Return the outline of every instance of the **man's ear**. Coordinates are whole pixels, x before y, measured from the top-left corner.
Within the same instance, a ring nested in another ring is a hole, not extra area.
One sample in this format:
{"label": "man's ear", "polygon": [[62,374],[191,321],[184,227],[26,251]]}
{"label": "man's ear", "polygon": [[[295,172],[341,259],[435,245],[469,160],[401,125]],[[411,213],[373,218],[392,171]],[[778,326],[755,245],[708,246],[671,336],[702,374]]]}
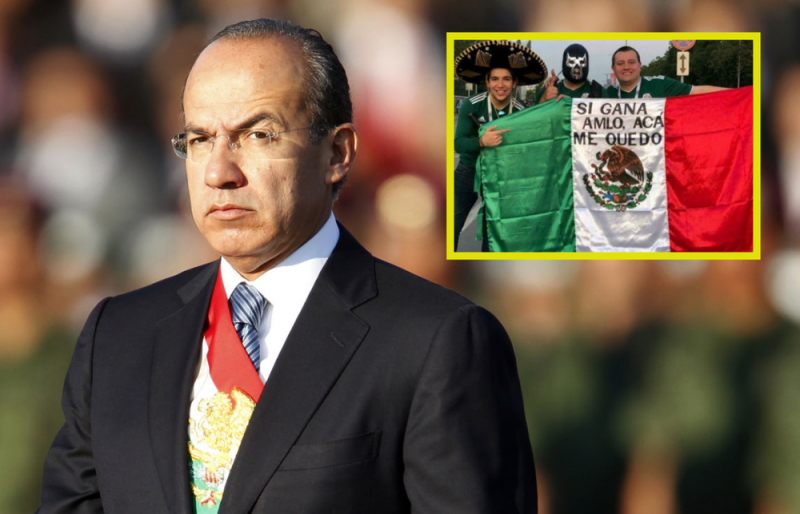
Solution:
{"label": "man's ear", "polygon": [[357,148],[357,135],[355,127],[352,123],[346,123],[338,126],[334,129],[330,144],[332,152],[325,178],[326,184],[332,184],[337,183],[345,179],[349,173],[355,159]]}

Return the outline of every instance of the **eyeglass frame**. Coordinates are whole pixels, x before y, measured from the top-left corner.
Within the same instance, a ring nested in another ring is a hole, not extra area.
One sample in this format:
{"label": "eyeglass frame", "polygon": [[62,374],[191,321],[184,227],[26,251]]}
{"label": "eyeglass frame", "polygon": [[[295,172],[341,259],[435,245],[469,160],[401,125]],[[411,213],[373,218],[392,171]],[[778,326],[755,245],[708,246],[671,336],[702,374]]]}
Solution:
{"label": "eyeglass frame", "polygon": [[[171,138],[171,142],[173,150],[178,157],[185,160],[189,160],[188,149],[188,143],[187,132],[183,132],[176,135]],[[280,134],[302,130],[312,129],[319,127],[330,129],[330,125],[316,124],[310,126],[276,132],[259,129],[248,129],[236,132],[246,133],[244,132],[264,132],[269,139],[270,147],[274,139]],[[221,134],[214,136],[206,136],[211,142],[211,149],[209,155],[213,152],[214,146],[218,137],[224,137],[228,139],[228,147],[236,154],[236,148],[241,146],[241,144],[233,141],[230,135]],[[183,150],[179,149],[182,144]]]}

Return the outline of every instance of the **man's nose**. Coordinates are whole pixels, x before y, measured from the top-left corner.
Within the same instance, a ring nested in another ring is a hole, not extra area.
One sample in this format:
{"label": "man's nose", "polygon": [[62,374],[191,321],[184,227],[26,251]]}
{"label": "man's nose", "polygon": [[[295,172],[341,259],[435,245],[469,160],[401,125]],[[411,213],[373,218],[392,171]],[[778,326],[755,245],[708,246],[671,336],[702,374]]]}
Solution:
{"label": "man's nose", "polygon": [[240,166],[240,156],[234,152],[228,136],[218,136],[208,160],[206,164],[205,177],[205,181],[208,186],[219,189],[234,189],[244,186],[247,182],[246,177]]}

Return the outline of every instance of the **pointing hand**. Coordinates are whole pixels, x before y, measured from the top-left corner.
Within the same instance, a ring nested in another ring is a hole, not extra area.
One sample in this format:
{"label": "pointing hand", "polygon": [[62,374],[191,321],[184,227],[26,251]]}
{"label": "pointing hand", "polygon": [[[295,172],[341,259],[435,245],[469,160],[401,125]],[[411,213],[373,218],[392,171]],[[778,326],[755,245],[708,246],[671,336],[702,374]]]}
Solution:
{"label": "pointing hand", "polygon": [[496,147],[502,143],[502,134],[510,131],[510,129],[506,129],[496,130],[496,126],[492,126],[481,136],[480,141],[482,147]]}

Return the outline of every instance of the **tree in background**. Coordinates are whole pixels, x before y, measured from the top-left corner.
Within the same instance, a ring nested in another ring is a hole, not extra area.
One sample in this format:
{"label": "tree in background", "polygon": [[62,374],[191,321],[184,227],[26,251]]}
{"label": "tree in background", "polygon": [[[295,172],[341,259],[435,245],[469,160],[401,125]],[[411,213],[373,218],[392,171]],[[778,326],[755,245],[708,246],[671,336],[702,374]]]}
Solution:
{"label": "tree in background", "polygon": [[[723,41],[711,41],[699,40],[690,51],[690,74],[683,79],[689,84],[705,84],[731,88],[749,86],[753,84],[753,54],[752,41],[727,40]],[[642,66],[641,76],[651,76],[662,75],[678,79],[676,66],[677,58],[677,50],[669,43],[666,52],[661,56]]]}

